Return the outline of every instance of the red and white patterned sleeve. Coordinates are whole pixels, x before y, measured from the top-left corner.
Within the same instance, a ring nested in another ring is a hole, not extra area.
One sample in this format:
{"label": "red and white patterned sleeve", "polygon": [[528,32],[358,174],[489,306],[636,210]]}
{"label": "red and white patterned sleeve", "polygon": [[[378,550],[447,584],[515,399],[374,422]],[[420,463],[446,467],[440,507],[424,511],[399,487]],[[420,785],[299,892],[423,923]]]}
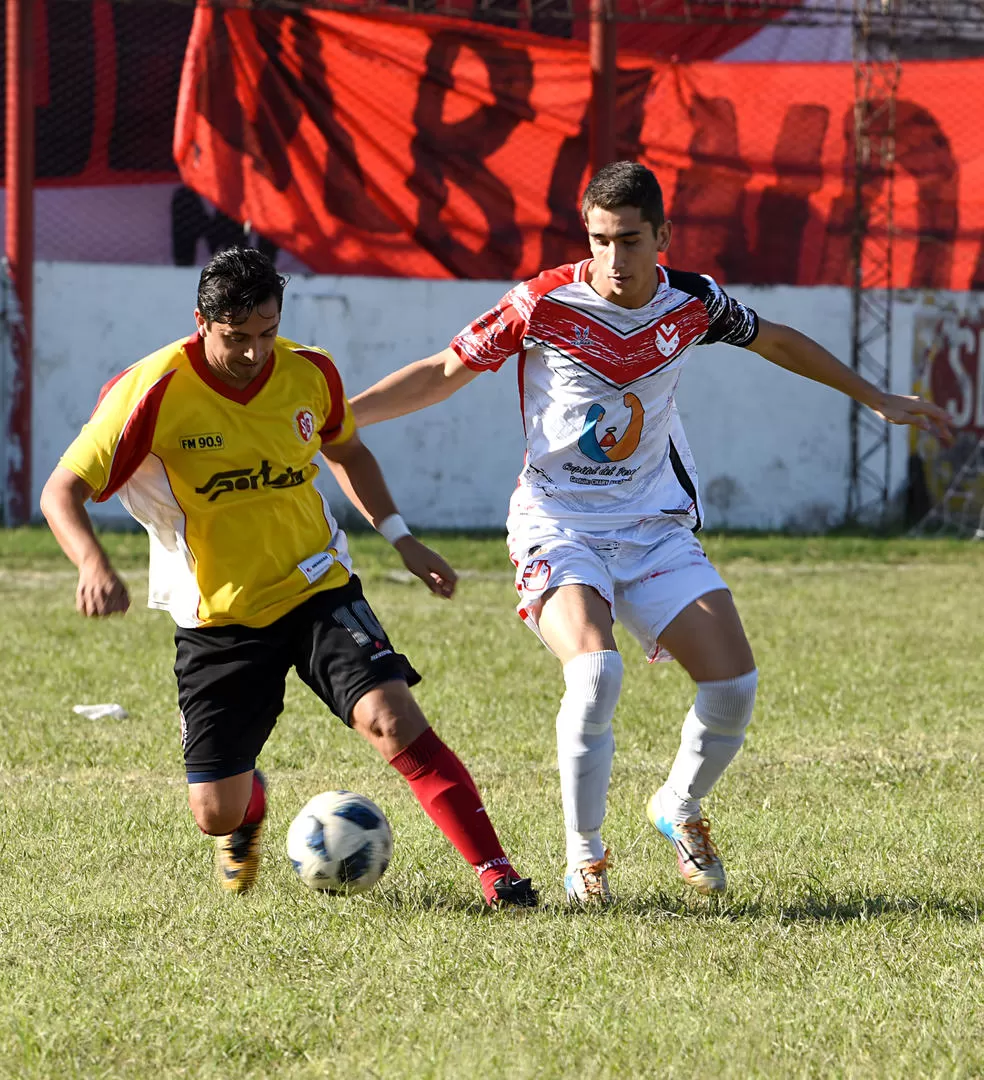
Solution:
{"label": "red and white patterned sleeve", "polygon": [[479,317],[454,337],[449,346],[466,366],[477,371],[498,370],[508,358],[523,349],[523,341],[536,300],[528,282],[522,282],[504,295],[497,305]]}

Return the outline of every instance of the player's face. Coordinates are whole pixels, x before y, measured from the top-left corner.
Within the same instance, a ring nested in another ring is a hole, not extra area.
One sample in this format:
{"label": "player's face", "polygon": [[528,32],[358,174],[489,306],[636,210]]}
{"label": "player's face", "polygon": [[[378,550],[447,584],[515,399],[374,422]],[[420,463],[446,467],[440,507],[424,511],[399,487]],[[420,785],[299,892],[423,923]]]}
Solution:
{"label": "player's face", "polygon": [[280,320],[280,313],[275,299],[271,298],[255,306],[245,319],[230,323],[206,321],[199,311],[195,311],[196,324],[203,339],[206,362],[215,376],[236,389],[244,389],[263,369],[274,347]]}
{"label": "player's face", "polygon": [[656,231],[638,207],[624,207],[611,210],[594,207],[588,211],[585,219],[593,261],[590,271],[592,287],[603,297],[621,306],[629,308],[641,307],[651,300],[657,289],[657,255],[669,247],[671,224],[666,220]]}

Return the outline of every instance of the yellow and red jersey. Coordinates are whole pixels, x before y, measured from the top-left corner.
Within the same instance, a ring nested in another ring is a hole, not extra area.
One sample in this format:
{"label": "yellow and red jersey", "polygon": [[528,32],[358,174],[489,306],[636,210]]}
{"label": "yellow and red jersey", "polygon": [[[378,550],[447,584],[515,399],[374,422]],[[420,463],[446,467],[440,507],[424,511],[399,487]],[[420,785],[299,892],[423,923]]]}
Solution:
{"label": "yellow and red jersey", "polygon": [[323,444],[345,443],[355,432],[354,416],[329,353],[279,337],[266,366],[247,387],[239,391],[219,380],[207,366],[200,336],[167,345],[123,371],[104,386],[92,416],[60,461],[94,489],[96,502],[118,493],[125,507],[150,535],[150,606],[169,610],[178,626],[268,625],[317,592],[345,584],[351,570],[346,541],[314,481],[319,471],[315,459]]}

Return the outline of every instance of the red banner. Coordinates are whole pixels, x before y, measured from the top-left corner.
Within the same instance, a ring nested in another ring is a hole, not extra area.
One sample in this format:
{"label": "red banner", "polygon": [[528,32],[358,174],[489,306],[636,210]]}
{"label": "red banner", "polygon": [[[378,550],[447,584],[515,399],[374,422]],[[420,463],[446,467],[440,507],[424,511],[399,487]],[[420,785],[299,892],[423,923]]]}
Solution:
{"label": "red banner", "polygon": [[[171,153],[174,108],[184,51],[193,15],[184,5],[146,0],[140,4],[114,4],[104,0],[35,0],[35,43],[34,70],[36,182],[39,187],[84,187],[178,181],[177,172]],[[5,115],[0,109],[0,140],[5,140]],[[4,183],[4,157],[0,153],[0,184]]]}
{"label": "red banner", "polygon": [[[183,74],[175,134],[175,156],[184,182],[321,273],[517,279],[585,253],[585,240],[576,204],[587,174],[589,70],[584,44],[433,17],[369,16],[312,10],[286,15],[265,10],[197,9]],[[854,220],[853,76],[849,64],[675,64],[624,54],[618,72],[618,154],[643,161],[659,175],[675,227],[671,263],[740,283],[849,284]],[[895,186],[895,284],[916,287],[984,287],[984,132],[974,103],[984,99],[984,61],[912,62],[904,66],[896,111],[898,175]]]}

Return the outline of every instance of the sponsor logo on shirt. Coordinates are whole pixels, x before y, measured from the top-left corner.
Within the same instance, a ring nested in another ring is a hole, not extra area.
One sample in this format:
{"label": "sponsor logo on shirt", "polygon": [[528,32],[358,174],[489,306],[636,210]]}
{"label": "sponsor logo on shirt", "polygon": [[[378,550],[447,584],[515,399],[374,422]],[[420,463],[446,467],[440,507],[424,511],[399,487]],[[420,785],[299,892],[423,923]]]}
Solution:
{"label": "sponsor logo on shirt", "polygon": [[191,451],[208,451],[221,449],[224,445],[224,439],[222,433],[215,432],[180,436],[180,449]]}
{"label": "sponsor logo on shirt", "polygon": [[294,420],[294,427],[296,432],[304,443],[310,442],[314,435],[315,431],[315,423],[313,413],[308,409],[301,409],[296,414]]}
{"label": "sponsor logo on shirt", "polygon": [[228,470],[213,474],[205,484],[195,489],[196,493],[208,496],[208,502],[215,501],[220,495],[240,491],[253,491],[270,487],[279,489],[297,487],[310,478],[305,469],[296,470],[289,466],[281,469],[264,459],[259,467]]}
{"label": "sponsor logo on shirt", "polygon": [[630,420],[621,435],[617,435],[617,426],[613,425],[604,429],[604,434],[599,438],[598,429],[606,414],[605,408],[599,403],[592,404],[587,412],[577,446],[583,454],[594,462],[605,463],[623,461],[631,456],[639,445],[645,417],[644,409],[639,398],[634,393],[625,393],[622,404],[630,411]]}

